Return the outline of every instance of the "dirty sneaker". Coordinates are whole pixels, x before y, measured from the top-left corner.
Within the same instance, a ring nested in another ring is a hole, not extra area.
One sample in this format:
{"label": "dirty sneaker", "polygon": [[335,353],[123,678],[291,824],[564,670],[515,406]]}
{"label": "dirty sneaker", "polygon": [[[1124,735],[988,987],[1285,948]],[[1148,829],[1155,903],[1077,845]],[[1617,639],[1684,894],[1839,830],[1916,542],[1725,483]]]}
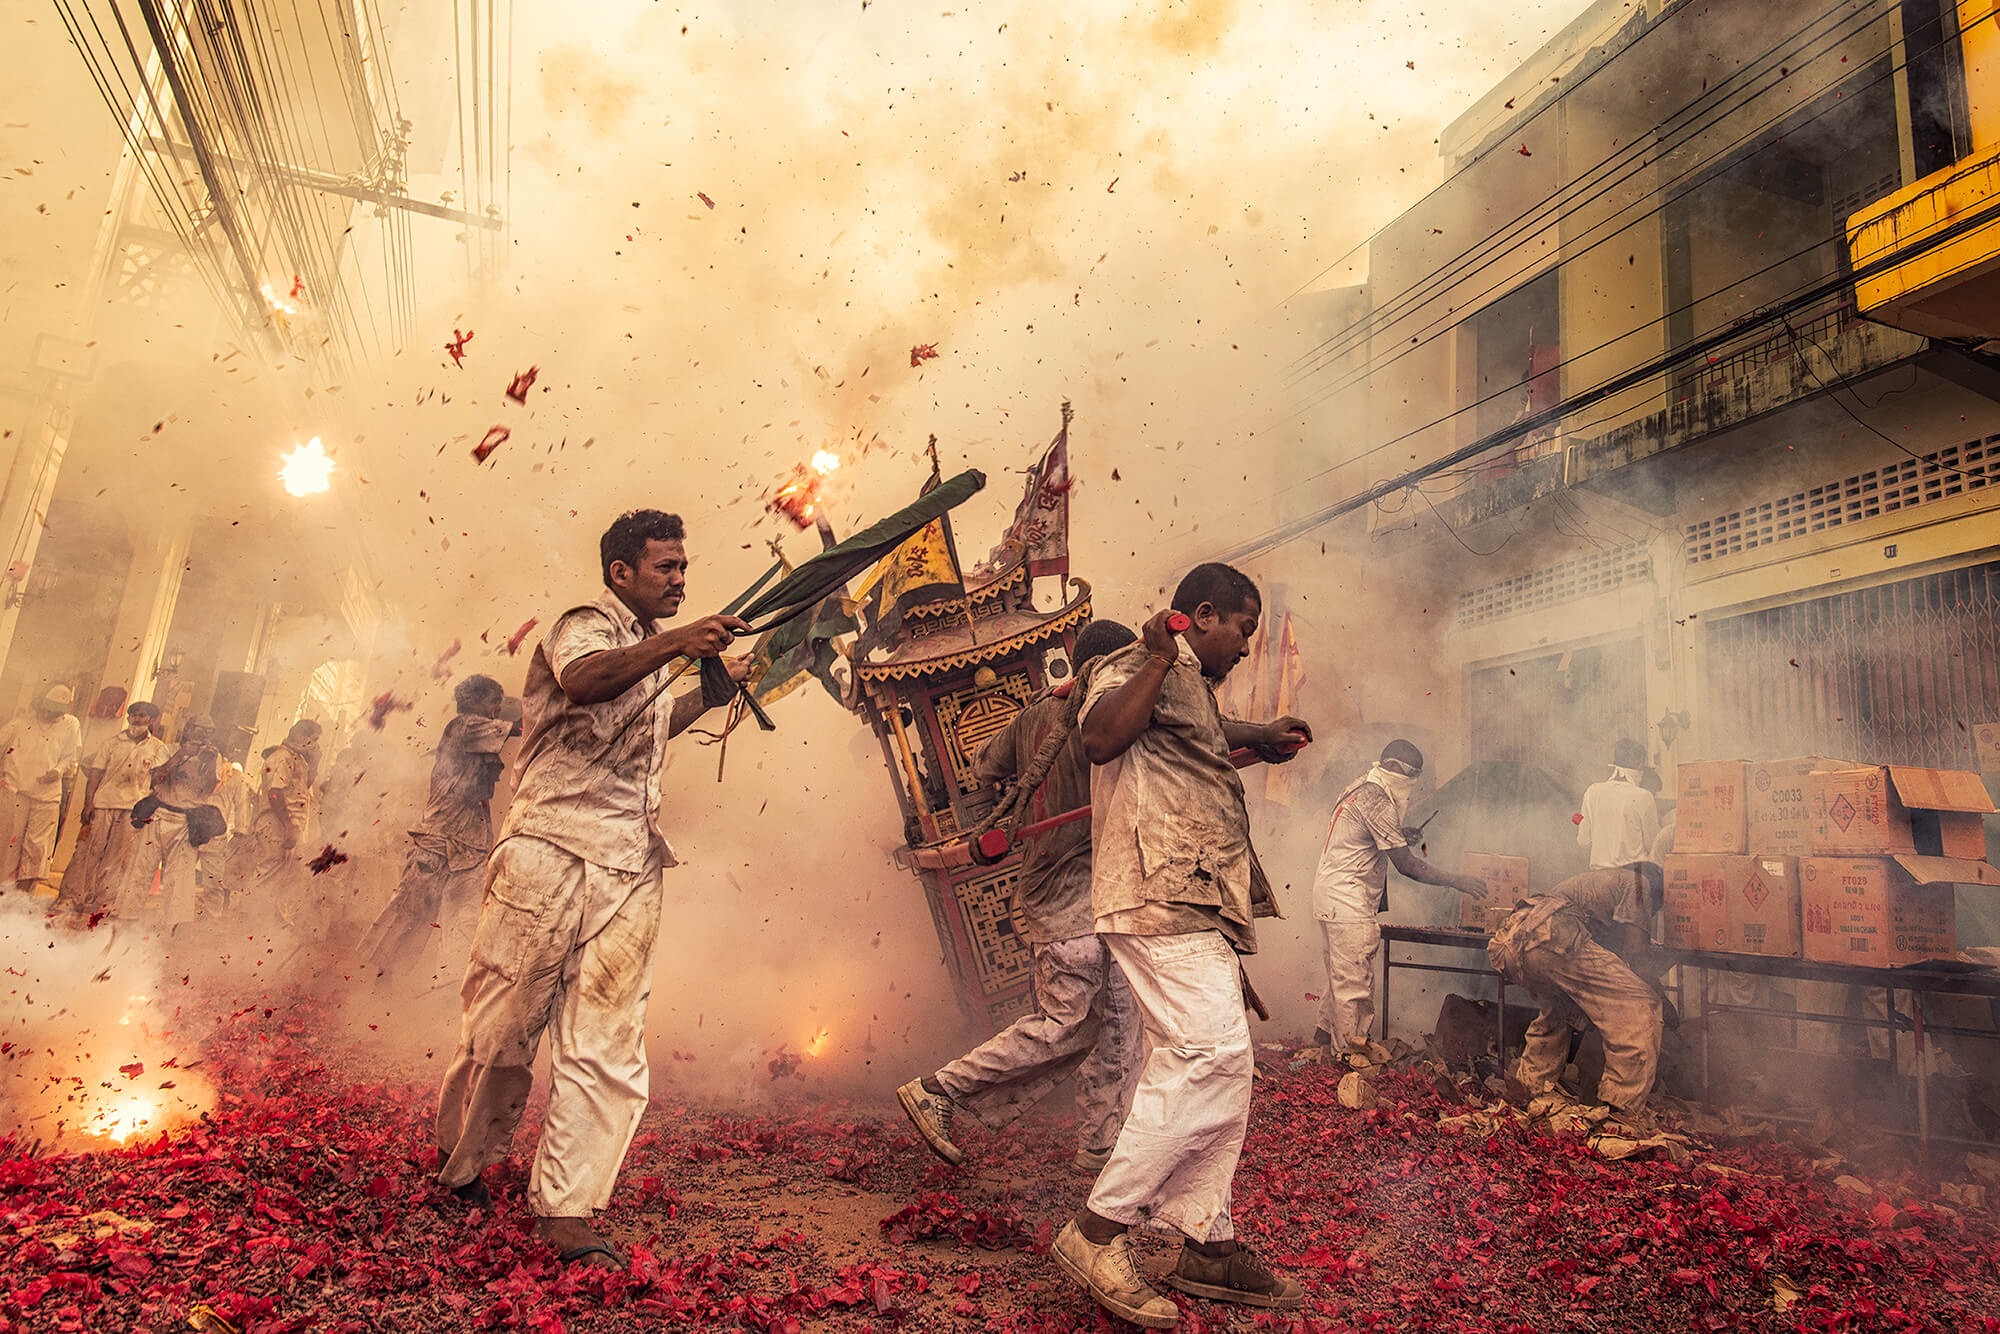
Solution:
{"label": "dirty sneaker", "polygon": [[964,1161],[964,1153],[950,1140],[955,1106],[948,1096],[933,1094],[924,1088],[920,1078],[909,1081],[897,1090],[898,1098],[911,1121],[931,1151],[948,1164],[957,1165]]}
{"label": "dirty sneaker", "polygon": [[1303,1304],[1304,1289],[1296,1280],[1270,1272],[1253,1250],[1239,1244],[1235,1250],[1224,1256],[1210,1257],[1184,1245],[1175,1268],[1163,1279],[1169,1286],[1193,1296],[1277,1310],[1298,1310]]}
{"label": "dirty sneaker", "polygon": [[1141,1274],[1131,1248],[1130,1236],[1122,1232],[1106,1245],[1097,1245],[1086,1239],[1072,1219],[1059,1231],[1051,1248],[1051,1255],[1064,1274],[1088,1291],[1092,1298],[1113,1315],[1146,1329],[1172,1329],[1179,1321],[1179,1311],[1172,1301],[1155,1290]]}

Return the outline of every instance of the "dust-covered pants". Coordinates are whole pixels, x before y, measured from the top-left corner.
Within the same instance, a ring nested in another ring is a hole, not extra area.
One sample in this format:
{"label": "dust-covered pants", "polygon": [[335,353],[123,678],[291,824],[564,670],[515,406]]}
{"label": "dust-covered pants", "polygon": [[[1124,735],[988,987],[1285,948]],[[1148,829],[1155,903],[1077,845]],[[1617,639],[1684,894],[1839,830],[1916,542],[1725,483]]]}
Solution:
{"label": "dust-covered pants", "polygon": [[126,866],[136,842],[136,832],[131,824],[129,809],[101,808],[93,810],[91,823],[79,834],[75,850],[63,874],[61,900],[72,912],[94,912],[110,907],[123,879]]}
{"label": "dust-covered pants", "polygon": [[1382,939],[1379,920],[1372,918],[1358,921],[1320,921],[1328,979],[1318,1015],[1318,1027],[1330,1034],[1335,1049],[1369,1040],[1375,1015],[1375,974]]}
{"label": "dust-covered pants", "polygon": [[[196,850],[189,841],[186,815],[162,806],[142,825],[136,829],[118,894],[115,912],[125,920],[151,919],[160,925],[177,926],[193,920],[197,913]],[[156,873],[160,884],[157,897],[153,893]]]}
{"label": "dust-covered pants", "polygon": [[1532,1090],[1540,1091],[1552,1086],[1567,1060],[1575,1009],[1595,1025],[1603,1039],[1605,1062],[1599,1085],[1599,1100],[1626,1112],[1641,1107],[1654,1085],[1659,1062],[1662,1010],[1658,995],[1620,959],[1579,927],[1522,952],[1517,980],[1534,992],[1541,1007],[1528,1029],[1517,1077]]}
{"label": "dust-covered pants", "polygon": [[1101,935],[1128,982],[1141,1018],[1145,1050],[1139,1076],[1119,1137],[1089,1196],[1086,1207],[1103,1218],[1130,1225],[1148,1222],[1208,1243],[1235,1236],[1230,1210],[1231,1186],[1243,1144],[1251,1098],[1254,1062],[1236,954],[1220,931],[1163,936]]}
{"label": "dust-covered pants", "polygon": [[375,968],[379,976],[393,977],[416,967],[435,938],[438,945],[438,970],[456,975],[469,958],[471,942],[480,913],[487,869],[484,862],[452,871],[447,854],[413,843],[408,851],[396,891],[357,947],[358,957]]}
{"label": "dust-covered pants", "polygon": [[36,800],[13,790],[0,790],[0,881],[37,880],[47,874],[48,862],[56,841],[60,802]]}
{"label": "dust-covered pants", "polygon": [[606,1205],[649,1096],[644,1024],[661,909],[661,869],[627,872],[597,866],[539,839],[515,835],[497,846],[489,859],[486,893],[462,990],[463,1023],[460,1044],[442,1084],[437,1125],[442,1164],[438,1178],[447,1188],[464,1185],[508,1153],[532,1084],[531,1069],[544,1028],[550,1031],[552,1086],[529,1188],[532,1209],[543,1217],[585,1217]]}
{"label": "dust-covered pants", "polygon": [[1004,1126],[1048,1094],[1063,1078],[1075,1072],[1079,1148],[1092,1151],[1108,1148],[1115,1140],[1138,1068],[1139,1022],[1131,991],[1102,941],[1093,934],[1033,946],[1034,992],[1037,1010],[936,1072],[935,1079],[955,1101],[988,1127]]}

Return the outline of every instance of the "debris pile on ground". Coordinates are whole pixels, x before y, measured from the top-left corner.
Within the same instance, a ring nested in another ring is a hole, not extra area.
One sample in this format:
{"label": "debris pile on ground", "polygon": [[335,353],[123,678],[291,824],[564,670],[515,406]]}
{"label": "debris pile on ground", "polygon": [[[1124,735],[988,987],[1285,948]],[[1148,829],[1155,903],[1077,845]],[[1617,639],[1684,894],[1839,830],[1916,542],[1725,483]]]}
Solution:
{"label": "debris pile on ground", "polygon": [[[466,1214],[433,1188],[428,1085],[356,1080],[357,1063],[304,1003],[218,1029],[206,1052],[221,1098],[203,1123],[102,1153],[37,1154],[0,1142],[0,1331],[177,1331],[234,1327],[244,1334],[615,1331],[646,1321],[681,1329],[979,1330],[999,1334],[1111,1329],[1045,1258],[1050,1233],[1080,1204],[1089,1183],[1069,1170],[1069,1127],[1036,1117],[997,1136],[967,1127],[968,1165],[948,1169],[921,1149],[894,1105],[829,1102],[790,1082],[750,1113],[660,1101],[649,1110],[604,1226],[632,1261],[629,1273],[563,1272],[528,1232],[519,1161],[491,1173],[496,1209]],[[1184,1329],[1532,1331],[1644,1326],[1687,1330],[2000,1331],[2000,1232],[1986,1204],[2000,1177],[2000,1154],[1940,1155],[1935,1179],[1893,1160],[1858,1163],[1818,1146],[1668,1124],[1637,1136],[1564,1102],[1522,1106],[1418,1053],[1385,1049],[1359,1069],[1294,1062],[1277,1049],[1260,1049],[1261,1078],[1234,1203],[1245,1238],[1308,1286],[1308,1308],[1296,1319],[1184,1300]],[[1148,1237],[1142,1259],[1156,1270],[1171,1262],[1171,1242]],[[1368,1089],[1373,1105],[1350,1108],[1349,1079]]]}

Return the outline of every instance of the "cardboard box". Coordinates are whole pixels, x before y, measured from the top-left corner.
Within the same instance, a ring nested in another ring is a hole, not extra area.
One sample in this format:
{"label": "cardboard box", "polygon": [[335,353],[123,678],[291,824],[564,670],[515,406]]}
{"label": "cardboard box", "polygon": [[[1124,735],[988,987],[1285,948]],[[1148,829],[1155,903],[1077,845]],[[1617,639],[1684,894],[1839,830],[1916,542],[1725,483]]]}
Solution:
{"label": "cardboard box", "polygon": [[1492,932],[1513,910],[1517,902],[1526,898],[1529,892],[1529,860],[1521,857],[1467,851],[1462,857],[1461,874],[1480,877],[1487,885],[1487,894],[1477,899],[1460,894],[1459,926],[1465,929]]}
{"label": "cardboard box", "polygon": [[1873,858],[1808,857],[1799,863],[1804,959],[1887,968],[1956,956],[1956,884],[2000,885],[2000,872],[1985,863],[1963,859],[1899,855]]}
{"label": "cardboard box", "polygon": [[1747,764],[1742,761],[1712,761],[1679,764],[1674,847],[1675,853],[1704,854],[1741,854],[1749,851],[1745,796]]}
{"label": "cardboard box", "polygon": [[1801,905],[1798,858],[1787,856],[1748,856],[1725,859],[1725,941],[1722,952],[1777,957],[1799,958],[1801,951]]}
{"label": "cardboard box", "polygon": [[1723,854],[1688,854],[1675,852],[1666,857],[1664,867],[1663,942],[1671,947],[1693,950],[1716,950],[1724,948],[1728,939],[1726,909],[1731,862],[1745,859]]}
{"label": "cardboard box", "polygon": [[1995,809],[1978,774],[1903,766],[1872,766],[1811,773],[1808,782],[1814,820],[1812,849],[1815,856],[1899,854],[1978,860],[1985,858],[1984,816]]}
{"label": "cardboard box", "polygon": [[1987,722],[1974,725],[1972,730],[1979,769],[1983,774],[2000,774],[2000,722]]}
{"label": "cardboard box", "polygon": [[1811,854],[1815,821],[1808,778],[1812,772],[1860,768],[1855,762],[1819,756],[1752,762],[1747,768],[1745,805],[1748,828],[1747,849],[1752,855],[1797,857]]}

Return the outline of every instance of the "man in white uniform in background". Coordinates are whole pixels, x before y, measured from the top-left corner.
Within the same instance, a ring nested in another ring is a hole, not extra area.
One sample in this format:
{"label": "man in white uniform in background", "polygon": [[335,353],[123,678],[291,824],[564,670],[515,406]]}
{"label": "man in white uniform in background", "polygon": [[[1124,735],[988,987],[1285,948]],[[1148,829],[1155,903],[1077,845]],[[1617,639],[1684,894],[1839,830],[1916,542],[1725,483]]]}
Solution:
{"label": "man in white uniform in background", "polygon": [[126,863],[136,843],[136,832],[130,820],[131,809],[152,792],[152,771],[172,756],[173,748],[152,733],[162,713],[151,701],[134,701],[126,711],[127,727],[107,737],[85,763],[85,802],[76,849],[63,875],[61,899],[71,911],[88,914],[107,910],[122,879]]}
{"label": "man in white uniform in background", "polygon": [[1389,743],[1369,771],[1344,791],[1335,806],[1313,887],[1314,910],[1321,927],[1328,977],[1313,1041],[1320,1059],[1335,1058],[1366,1047],[1375,1015],[1374,989],[1381,938],[1379,915],[1387,906],[1387,875],[1390,864],[1407,878],[1477,896],[1484,891],[1479,878],[1449,873],[1426,862],[1408,844],[1417,831],[1405,827],[1410,796],[1425,762],[1419,747],[1400,738]]}
{"label": "man in white uniform in background", "polygon": [[0,883],[11,880],[18,889],[31,894],[46,875],[57,837],[65,777],[75,769],[81,756],[81,724],[69,711],[75,697],[69,685],[52,686],[35,705],[32,716],[15,718],[0,730]]}
{"label": "man in white uniform in background", "polygon": [[1591,870],[1625,866],[1651,859],[1660,824],[1656,798],[1641,782],[1647,759],[1644,747],[1637,741],[1622,739],[1615,744],[1610,776],[1585,790],[1578,827],[1578,845],[1588,851]]}
{"label": "man in white uniform in background", "polygon": [[[606,1206],[649,1095],[644,1026],[662,905],[662,871],[675,860],[661,829],[660,774],[665,743],[705,712],[702,689],[650,699],[676,658],[717,657],[748,624],[732,616],[710,616],[668,631],[657,628],[682,605],[687,565],[682,520],[657,510],[638,510],[618,518],[599,542],[605,588],[595,600],[563,611],[532,655],[523,695],[525,732],[514,799],[488,863],[485,897],[461,994],[463,1033],[441,1088],[437,1126],[442,1184],[465,1203],[488,1208],[493,1200],[480,1174],[508,1152],[532,1085],[532,1067],[544,1029],[551,1037],[551,1093],[528,1187],[536,1234],[555,1247],[563,1262],[623,1269],[624,1261],[590,1226],[590,1215]],[[729,660],[730,676],[740,682],[749,670],[747,658]]]}

